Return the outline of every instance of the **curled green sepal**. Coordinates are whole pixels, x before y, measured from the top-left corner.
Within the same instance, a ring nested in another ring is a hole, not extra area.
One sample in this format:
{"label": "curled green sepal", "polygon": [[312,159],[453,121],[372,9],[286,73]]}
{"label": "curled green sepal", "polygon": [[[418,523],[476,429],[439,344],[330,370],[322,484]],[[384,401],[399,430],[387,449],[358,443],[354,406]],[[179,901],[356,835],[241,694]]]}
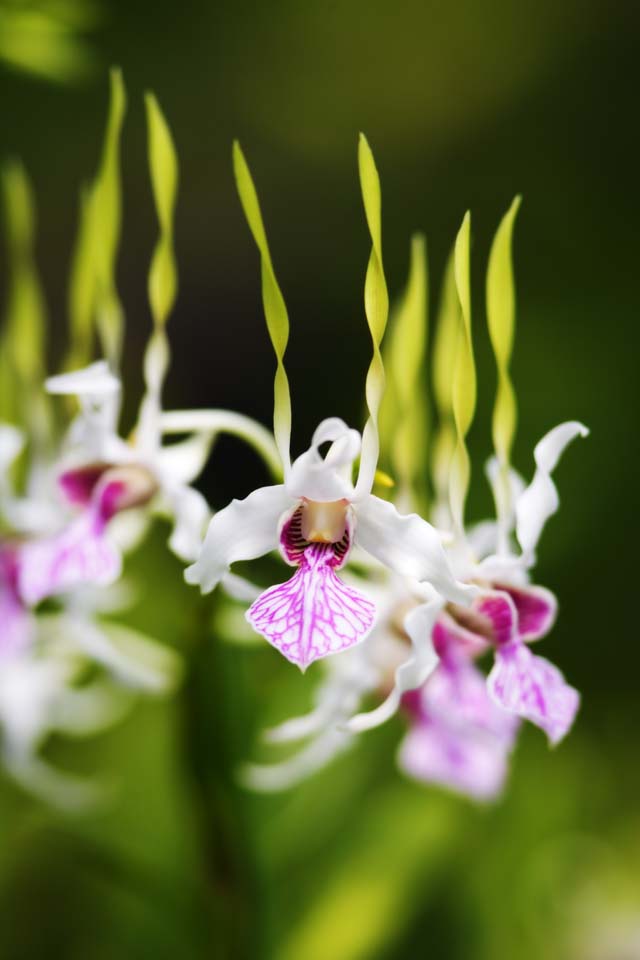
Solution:
{"label": "curled green sepal", "polygon": [[96,277],[94,247],[100,241],[93,235],[95,219],[91,215],[92,211],[91,194],[89,189],[85,188],[80,193],[78,224],[71,265],[68,293],[68,304],[70,341],[68,353],[63,366],[65,370],[79,369],[88,365],[92,357],[94,334],[94,314],[96,294]]}
{"label": "curled green sepal", "polygon": [[148,92],[145,96],[148,130],[148,155],[151,179],[160,232],[151,263],[148,285],[150,304],[155,327],[163,327],[174,304],[177,291],[177,271],[174,251],[173,225],[178,183],[178,162],[171,133],[154,95]]}
{"label": "curled green sepal", "polygon": [[291,405],[289,384],[284,364],[284,358],[289,336],[289,319],[284,299],[275,275],[254,182],[239,143],[235,141],[233,145],[233,165],[238,193],[246,219],[259,251],[261,260],[262,300],[268,331],[276,357],[277,365],[274,383],[274,435],[284,470],[290,468]]}
{"label": "curled green sepal", "polygon": [[453,413],[456,435],[456,443],[451,464],[450,479],[450,505],[455,532],[460,535],[464,535],[464,508],[470,480],[470,462],[466,444],[466,437],[474,417],[476,402],[476,377],[471,330],[470,261],[470,215],[467,211],[457,236],[455,244],[454,264],[456,289],[460,306],[460,319],[453,380]]}
{"label": "curled green sepal", "polygon": [[509,370],[513,347],[515,328],[515,292],[512,255],[512,238],[515,219],[521,203],[521,197],[517,195],[502,219],[494,238],[489,259],[486,283],[486,302],[488,327],[497,368],[497,386],[492,425],[493,441],[500,473],[496,489],[498,518],[503,521],[510,510],[508,477],[512,445],[516,428],[517,410],[515,394]]}
{"label": "curled green sepal", "polygon": [[449,476],[456,439],[453,417],[453,381],[458,339],[461,324],[460,309],[455,276],[455,244],[447,261],[442,286],[435,330],[432,359],[432,380],[435,404],[438,415],[438,428],[435,434],[431,462],[431,473],[437,510],[440,514],[439,522],[448,526],[449,506]]}
{"label": "curled green sepal", "polygon": [[114,370],[118,370],[122,345],[124,322],[122,307],[117,293],[115,275],[116,260],[121,231],[121,205],[120,150],[121,131],[126,107],[126,95],[120,69],[113,68],[110,73],[110,105],[100,166],[91,191],[89,202],[91,206],[89,213],[93,267],[95,271],[96,323],[105,356]]}
{"label": "curled green sepal", "polygon": [[148,135],[148,160],[154,200],[159,226],[159,236],[152,256],[148,281],[148,292],[154,328],[145,352],[144,369],[146,392],[140,415],[139,437],[143,443],[152,445],[160,440],[156,423],[160,412],[162,388],[170,360],[170,350],[166,330],[166,324],[177,294],[177,270],[174,249],[173,231],[178,182],[178,163],[175,148],[168,125],[153,94],[147,93],[145,97]]}
{"label": "curled green sepal", "polygon": [[378,415],[385,385],[384,365],[380,348],[387,324],[389,305],[387,287],[383,267],[381,237],[381,193],[379,176],[369,144],[364,135],[360,134],[358,149],[359,174],[365,214],[372,242],[372,246],[366,274],[364,295],[365,311],[373,345],[373,354],[367,375],[365,392],[369,415],[363,431],[361,460],[356,489],[356,496],[363,496],[371,491],[376,471],[379,449]]}
{"label": "curled green sepal", "polygon": [[32,188],[24,168],[17,162],[10,162],[2,170],[2,194],[9,279],[4,328],[0,348],[2,354],[0,392],[0,412],[3,419],[16,423],[25,421],[31,435],[35,455],[42,453],[49,444],[51,427],[48,400],[42,389],[45,365],[46,308],[35,261],[35,205]]}

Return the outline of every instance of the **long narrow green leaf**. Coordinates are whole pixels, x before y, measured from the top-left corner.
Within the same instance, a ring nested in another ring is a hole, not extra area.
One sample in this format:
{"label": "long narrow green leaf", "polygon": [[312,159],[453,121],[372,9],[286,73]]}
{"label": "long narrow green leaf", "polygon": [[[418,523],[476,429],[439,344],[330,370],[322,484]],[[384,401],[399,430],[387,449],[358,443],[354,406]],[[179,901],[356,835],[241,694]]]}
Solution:
{"label": "long narrow green leaf", "polygon": [[91,231],[93,255],[95,259],[97,296],[96,309],[97,325],[105,355],[114,369],[118,369],[122,345],[124,321],[122,307],[117,293],[115,271],[121,231],[121,206],[120,145],[122,126],[126,109],[126,95],[120,69],[113,68],[110,74],[110,104],[101,162],[91,194]]}
{"label": "long narrow green leaf", "polygon": [[[381,408],[380,431],[382,448],[387,444],[390,450],[391,469],[398,486],[399,498],[415,508],[424,498],[419,496],[419,490],[425,486],[424,470],[428,420],[427,399],[423,380],[428,324],[428,279],[426,241],[422,234],[416,234],[412,237],[409,275],[404,293],[396,308],[392,310],[387,349],[383,353],[387,375],[387,386]],[[387,404],[390,387],[392,403]],[[383,413],[385,418],[383,431]]]}
{"label": "long narrow green leaf", "polygon": [[442,515],[440,519],[445,524],[449,511],[449,482],[451,463],[455,446],[455,428],[453,418],[453,383],[458,341],[461,325],[460,309],[455,276],[455,245],[448,259],[442,285],[433,346],[432,379],[435,403],[438,415],[438,429],[435,435],[431,463],[431,472],[437,508]]}
{"label": "long narrow green leaf", "polygon": [[45,404],[42,384],[45,368],[45,347],[46,309],[34,258],[35,232],[35,208],[32,189],[25,171],[19,163],[13,161],[2,170],[2,186],[5,236],[9,271],[9,284],[1,349],[3,356],[1,413],[4,418],[16,422],[26,415],[36,443],[45,443],[47,430]]}
{"label": "long narrow green leaf", "polygon": [[516,423],[516,400],[509,370],[514,341],[515,323],[515,296],[512,254],[512,237],[515,218],[520,207],[521,197],[517,196],[504,216],[497,230],[490,253],[486,284],[487,319],[491,342],[496,360],[498,379],[496,397],[493,414],[493,442],[500,466],[508,470]]}
{"label": "long narrow green leaf", "polygon": [[10,273],[10,282],[6,316],[7,331],[11,342],[11,349],[18,374],[25,384],[32,385],[40,381],[44,371],[45,323],[44,301],[34,259],[35,227],[35,213],[32,188],[23,167],[18,162],[12,162],[5,167],[2,173],[3,200],[6,243]]}
{"label": "long narrow green leaf", "polygon": [[149,275],[149,296],[155,327],[163,327],[174,304],[177,291],[177,271],[174,250],[173,223],[178,181],[178,166],[176,152],[168,125],[153,94],[147,93],[145,99],[147,113],[149,162],[153,191],[160,228],[160,235],[154,252]]}
{"label": "long narrow green leaf", "polygon": [[92,225],[90,196],[89,189],[81,190],[77,231],[71,266],[68,294],[69,329],[70,339],[68,354],[64,366],[67,371],[87,366],[92,357],[94,333],[94,313],[96,294],[96,276],[93,244],[99,242],[92,235]]}
{"label": "long narrow green leaf", "polygon": [[385,386],[384,365],[380,348],[388,320],[389,302],[386,282],[383,267],[381,237],[381,193],[379,177],[370,147],[364,135],[360,134],[358,150],[359,174],[364,208],[372,243],[372,247],[366,274],[364,295],[365,311],[373,345],[373,355],[367,375],[365,392],[369,416],[363,431],[361,461],[356,490],[359,496],[371,490],[373,484],[379,451],[378,415]]}
{"label": "long narrow green leaf", "polygon": [[511,485],[509,481],[511,450],[516,429],[517,409],[515,393],[510,374],[510,365],[515,333],[515,291],[512,255],[512,236],[515,219],[521,203],[521,196],[516,196],[501,222],[495,235],[490,254],[486,282],[486,299],[488,327],[497,367],[497,385],[492,424],[493,441],[499,470],[494,489],[498,522],[499,550],[506,550],[508,539],[508,519],[511,509]]}
{"label": "long narrow green leaf", "polygon": [[120,70],[113,68],[110,74],[110,102],[100,164],[94,180],[81,194],[78,225],[69,281],[68,303],[70,324],[70,343],[65,368],[72,369],[84,366],[90,361],[93,348],[94,327],[97,328],[104,354],[114,370],[119,366],[123,334],[123,313],[116,286],[116,263],[121,231],[120,141],[126,106],[126,96]]}
{"label": "long narrow green leaf", "polygon": [[155,447],[160,441],[159,417],[161,410],[161,392],[170,361],[170,349],[165,327],[177,294],[177,270],[174,248],[174,216],[178,183],[178,164],[176,152],[168,125],[153,94],[147,93],[145,98],[148,134],[148,159],[154,199],[159,225],[159,236],[151,260],[148,282],[148,292],[154,327],[145,353],[144,368],[146,391],[141,409],[137,434],[140,444]]}
{"label": "long narrow green leaf", "polygon": [[460,308],[461,322],[457,345],[453,387],[453,412],[456,431],[456,446],[453,456],[450,479],[450,501],[454,527],[460,535],[464,530],[464,508],[470,480],[470,462],[466,444],[466,437],[474,417],[476,401],[476,379],[471,330],[470,264],[470,215],[467,211],[457,236],[455,246],[455,278]]}
{"label": "long narrow green leaf", "polygon": [[262,298],[267,327],[276,357],[277,365],[274,384],[274,435],[283,466],[286,471],[290,465],[291,407],[289,383],[284,365],[284,358],[289,336],[289,320],[285,302],[275,275],[256,191],[253,180],[239,143],[235,141],[233,145],[233,165],[237,188],[245,216],[261,257]]}

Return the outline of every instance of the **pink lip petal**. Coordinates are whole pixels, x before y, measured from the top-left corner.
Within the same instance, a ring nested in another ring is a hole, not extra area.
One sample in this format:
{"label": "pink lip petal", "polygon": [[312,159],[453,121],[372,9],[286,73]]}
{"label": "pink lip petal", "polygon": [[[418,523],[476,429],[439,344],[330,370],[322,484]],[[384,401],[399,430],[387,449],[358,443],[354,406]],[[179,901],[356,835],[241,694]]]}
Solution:
{"label": "pink lip petal", "polygon": [[434,627],[432,638],[436,651],[441,658],[445,658],[449,656],[465,656],[470,657],[479,656],[488,650],[490,645],[486,638],[457,622],[444,610],[440,615]]}
{"label": "pink lip petal", "polygon": [[508,593],[515,605],[518,615],[518,630],[521,641],[533,641],[547,634],[551,628],[555,620],[557,612],[557,602],[555,597],[549,590],[537,586],[518,588],[505,585],[496,585],[496,589]]}
{"label": "pink lip petal", "polygon": [[517,611],[509,596],[499,592],[491,592],[480,597],[474,604],[474,609],[489,622],[492,635],[492,641],[497,648],[506,644],[517,638],[518,624]]}
{"label": "pink lip petal", "polygon": [[398,760],[402,769],[415,779],[438,784],[478,800],[491,800],[501,792],[508,768],[508,762],[520,721],[495,704],[488,695],[484,674],[457,649],[449,652],[449,658],[440,664],[420,692],[402,700],[412,719],[412,726],[401,746]]}
{"label": "pink lip petal", "polygon": [[105,585],[113,582],[119,575],[121,568],[121,556],[104,534],[104,525],[92,509],[79,516],[64,530],[56,536],[26,543],[21,549],[19,581],[18,585],[21,598],[28,605],[35,605],[46,597],[65,592],[82,583]]}
{"label": "pink lip petal", "polygon": [[313,661],[349,648],[363,639],[374,623],[375,605],[356,590],[343,583],[335,572],[335,555],[333,544],[313,543],[305,549],[300,567],[289,581],[269,588],[250,606],[246,616],[251,625],[288,659],[304,670]]}
{"label": "pink lip petal", "polygon": [[435,783],[477,800],[492,800],[500,794],[506,777],[510,748],[497,739],[485,734],[481,731],[469,732],[465,735],[434,723],[418,725],[410,730],[401,744],[398,759],[401,769],[415,779],[429,783]]}
{"label": "pink lip petal", "polygon": [[580,703],[579,693],[565,681],[563,674],[551,663],[545,659],[534,655],[523,643],[514,643],[497,650],[494,666],[487,680],[488,690],[495,702],[511,713],[527,719],[545,731],[551,744],[555,745],[567,734],[573,723]]}

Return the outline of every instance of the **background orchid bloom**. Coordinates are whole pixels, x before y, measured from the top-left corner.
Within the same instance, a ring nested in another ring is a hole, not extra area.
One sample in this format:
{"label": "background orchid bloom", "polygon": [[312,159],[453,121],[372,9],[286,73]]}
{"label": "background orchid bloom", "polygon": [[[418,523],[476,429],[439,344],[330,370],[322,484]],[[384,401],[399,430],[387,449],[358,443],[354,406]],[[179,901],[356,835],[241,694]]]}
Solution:
{"label": "background orchid bloom", "polygon": [[[347,562],[351,549],[356,544],[388,568],[419,581],[429,581],[444,597],[465,604],[474,590],[459,583],[453,578],[437,531],[417,515],[401,516],[393,505],[352,484],[351,474],[361,446],[360,435],[337,418],[323,421],[314,434],[311,447],[286,470],[284,484],[258,489],[241,501],[234,501],[212,518],[198,561],[184,573],[188,582],[200,584],[203,593],[213,589],[234,561],[254,559],[278,548],[286,562],[298,568],[291,580],[266,590],[253,604],[246,615],[251,625],[288,658],[304,670],[314,660],[348,648],[361,641],[373,626],[375,605],[358,590],[345,584],[335,573]],[[361,462],[361,469],[373,478],[375,467]],[[319,448],[327,442],[331,444],[324,458]]]}
{"label": "background orchid bloom", "polygon": [[[488,643],[495,649],[495,663],[488,680],[488,689],[495,702],[508,711],[531,721],[546,732],[551,743],[556,744],[570,729],[579,705],[579,694],[565,681],[561,672],[547,660],[532,654],[526,645],[546,635],[554,623],[557,611],[557,601],[553,594],[543,587],[530,585],[528,571],[535,561],[535,551],[545,523],[558,509],[559,497],[551,476],[566,446],[578,436],[587,436],[588,430],[581,423],[571,421],[555,427],[537,444],[534,453],[536,470],[533,480],[526,488],[513,473],[510,479],[513,507],[508,517],[502,517],[493,528],[483,526],[474,544],[473,530],[469,541],[485,553],[472,563],[463,555],[460,563],[452,562],[458,574],[482,584],[482,594],[474,600],[471,611],[450,611],[463,628],[480,640]],[[496,471],[490,467],[487,473],[494,486],[498,482]],[[520,552],[512,545],[514,532],[521,547]],[[502,545],[496,541],[500,529],[503,533]]]}
{"label": "background orchid bloom", "polygon": [[515,742],[519,720],[494,703],[488,693],[485,676],[475,665],[462,644],[438,623],[434,631],[434,644],[440,659],[438,666],[423,686],[405,695],[403,705],[410,722],[410,728],[399,747],[398,762],[401,769],[415,779],[444,786],[477,800],[492,800],[501,793],[506,777],[509,757]]}

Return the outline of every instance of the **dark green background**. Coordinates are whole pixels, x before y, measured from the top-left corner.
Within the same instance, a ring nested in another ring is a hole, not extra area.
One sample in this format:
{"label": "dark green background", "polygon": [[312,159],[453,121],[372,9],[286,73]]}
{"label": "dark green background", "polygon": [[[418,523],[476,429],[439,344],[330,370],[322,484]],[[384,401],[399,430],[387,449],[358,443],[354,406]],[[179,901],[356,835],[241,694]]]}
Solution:
{"label": "dark green background", "polygon": [[[293,391],[294,449],[302,449],[319,418],[338,414],[359,425],[369,346],[361,298],[369,247],[357,181],[356,134],[364,129],[375,152],[383,186],[383,242],[388,283],[396,293],[405,281],[410,231],[427,231],[434,302],[439,276],[463,212],[472,209],[474,309],[480,396],[471,442],[476,467],[471,516],[490,509],[480,468],[489,450],[494,373],[484,325],[483,278],[491,235],[515,192],[525,195],[514,241],[519,304],[514,373],[521,410],[515,464],[529,475],[534,442],[557,421],[579,418],[592,428],[590,440],[574,444],[557,473],[563,508],[544,535],[536,578],[559,593],[562,617],[541,651],[558,663],[584,696],[576,731],[552,754],[537,731],[527,730],[515,759],[508,794],[495,808],[479,809],[436,790],[402,782],[392,763],[401,721],[365,737],[356,751],[289,796],[253,798],[234,787],[233,769],[253,750],[259,727],[305,705],[314,677],[301,677],[264,645],[246,650],[213,639],[209,605],[180,584],[180,567],[164,555],[161,530],[137,563],[146,576],[135,622],[187,653],[187,685],[172,704],[142,704],[119,731],[63,751],[65,761],[119,775],[123,787],[113,810],[78,821],[48,812],[4,783],[0,791],[0,953],[2,957],[126,958],[275,957],[284,960],[366,960],[372,958],[624,960],[640,955],[640,810],[638,806],[638,645],[636,636],[638,259],[637,114],[638,15],[636,5],[593,0],[380,3],[273,0],[269,3],[104,3],[91,44],[97,62],[93,76],[70,87],[3,70],[0,80],[0,156],[21,156],[35,183],[39,215],[38,255],[51,312],[51,368],[63,353],[67,276],[80,184],[93,174],[99,153],[106,103],[106,66],[121,64],[130,97],[124,137],[125,216],[118,280],[127,313],[127,383],[130,416],[141,386],[140,359],[150,324],[145,279],[156,228],[146,170],[142,91],[153,88],[171,124],[182,164],[177,236],[181,293],[171,324],[173,366],[167,389],[167,406],[229,406],[270,422],[273,363],[261,315],[257,258],[233,189],[230,141],[239,136],[256,177],[277,272],[291,313],[292,335],[287,361]],[[265,479],[252,454],[222,442],[202,485],[216,507]]]}

